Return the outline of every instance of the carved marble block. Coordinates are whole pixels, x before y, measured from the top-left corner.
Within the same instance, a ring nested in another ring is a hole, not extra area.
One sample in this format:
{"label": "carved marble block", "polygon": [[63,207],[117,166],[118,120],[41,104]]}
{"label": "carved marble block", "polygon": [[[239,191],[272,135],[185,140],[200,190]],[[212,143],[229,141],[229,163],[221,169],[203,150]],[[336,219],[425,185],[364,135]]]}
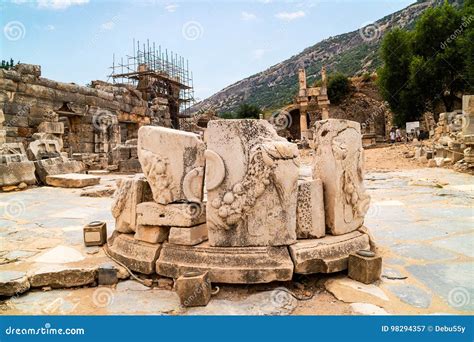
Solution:
{"label": "carved marble block", "polygon": [[298,169],[298,151],[297,146],[278,136],[273,127],[266,120],[215,120],[209,122],[205,135],[207,146],[206,155],[207,221],[210,246],[278,246],[291,244],[296,241],[296,212]]}
{"label": "carved marble block", "polygon": [[137,231],[137,205],[143,202],[150,201],[152,198],[151,190],[146,180],[141,176],[137,176],[131,178],[120,180],[114,195],[114,199],[112,205],[112,214],[116,221],[115,229],[119,232],[124,233],[131,233]]}
{"label": "carved marble block", "polygon": [[366,193],[363,182],[364,175],[363,166],[363,150],[359,123],[347,120],[327,119],[315,123],[314,145],[316,150],[313,167],[313,177],[321,179],[323,183],[324,191],[325,217],[327,230],[334,235],[341,235],[355,230],[362,226],[371,199]]}
{"label": "carved marble block", "polygon": [[162,204],[168,204],[174,202],[186,201],[193,202],[201,202],[203,194],[204,172],[205,157],[204,159],[205,144],[197,134],[160,127],[148,126],[142,126],[138,132],[138,157],[143,170],[152,190],[155,202]]}
{"label": "carved marble block", "polygon": [[325,218],[323,194],[323,186],[320,179],[312,180],[299,181],[298,190],[297,213],[297,224],[296,229],[298,239],[319,238],[325,236]]}

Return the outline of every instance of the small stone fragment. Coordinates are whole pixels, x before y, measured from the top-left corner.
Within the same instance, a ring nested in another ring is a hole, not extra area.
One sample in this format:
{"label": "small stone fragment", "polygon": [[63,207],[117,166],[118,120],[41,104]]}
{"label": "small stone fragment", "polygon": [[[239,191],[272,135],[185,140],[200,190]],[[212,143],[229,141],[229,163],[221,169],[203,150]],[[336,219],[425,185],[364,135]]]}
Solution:
{"label": "small stone fragment", "polygon": [[202,306],[206,306],[210,300],[211,296],[211,285],[210,278],[208,272],[201,273],[199,272],[186,272],[176,280],[176,290],[180,299],[182,305],[186,307]]}

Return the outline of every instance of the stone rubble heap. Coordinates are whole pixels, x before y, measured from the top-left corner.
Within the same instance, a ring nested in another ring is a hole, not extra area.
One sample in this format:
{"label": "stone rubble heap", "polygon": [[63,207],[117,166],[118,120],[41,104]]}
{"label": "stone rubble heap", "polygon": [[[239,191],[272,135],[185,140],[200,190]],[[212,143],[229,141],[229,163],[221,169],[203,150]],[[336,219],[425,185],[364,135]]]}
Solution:
{"label": "stone rubble heap", "polygon": [[210,120],[204,135],[204,141],[196,134],[159,127],[145,126],[138,131],[138,158],[144,174],[120,181],[111,210],[116,221],[115,231],[107,246],[108,253],[134,271],[146,274],[157,274],[175,279],[194,272],[209,272],[210,282],[250,284],[292,280],[293,274],[330,273],[347,269],[349,255],[370,248],[369,237],[363,224],[370,200],[363,187],[363,151],[359,123],[344,120],[328,119],[316,123],[314,130],[315,161],[312,169],[299,165],[299,152],[297,146],[278,136],[271,124],[264,120]]}
{"label": "stone rubble heap", "polygon": [[432,138],[432,144],[428,146],[422,142],[416,147],[414,157],[419,160],[427,162],[429,166],[442,166],[446,164],[456,164],[461,167],[470,168],[474,167],[474,95],[463,95],[462,110],[459,110],[447,113],[440,113],[438,121],[436,125],[431,127],[430,135]]}

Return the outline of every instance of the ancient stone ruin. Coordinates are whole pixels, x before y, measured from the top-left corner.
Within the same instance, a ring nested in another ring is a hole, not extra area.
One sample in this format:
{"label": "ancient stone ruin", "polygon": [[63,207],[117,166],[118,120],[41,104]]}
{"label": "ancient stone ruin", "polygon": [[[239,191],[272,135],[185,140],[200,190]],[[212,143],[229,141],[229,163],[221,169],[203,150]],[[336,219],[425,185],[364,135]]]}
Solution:
{"label": "ancient stone ruin", "polygon": [[209,281],[219,283],[250,284],[292,280],[293,274],[331,273],[347,269],[349,256],[363,250],[370,254],[370,238],[363,224],[370,200],[363,186],[363,151],[359,124],[344,120],[328,119],[317,122],[314,131],[315,158],[312,167],[301,165],[297,146],[278,136],[271,124],[264,120],[210,120],[203,140],[196,134],[159,127],[142,127],[138,132],[138,157],[145,175],[125,180],[120,183],[111,209],[116,221],[116,230],[107,246],[108,253],[133,271],[150,275],[155,273],[175,279],[190,278],[200,282],[200,274],[209,274]]}

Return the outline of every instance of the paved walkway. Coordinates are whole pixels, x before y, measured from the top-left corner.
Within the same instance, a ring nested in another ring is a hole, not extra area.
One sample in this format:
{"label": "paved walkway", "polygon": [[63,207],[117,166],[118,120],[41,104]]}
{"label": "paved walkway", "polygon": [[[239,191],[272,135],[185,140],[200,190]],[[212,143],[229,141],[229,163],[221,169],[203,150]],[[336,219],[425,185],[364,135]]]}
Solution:
{"label": "paved walkway", "polygon": [[[335,299],[323,286],[327,278],[319,276],[299,277],[299,288],[316,293],[312,300],[299,302],[277,287],[284,286],[291,287],[295,284],[274,284],[262,286],[225,286],[206,308],[182,309],[174,292],[162,289],[148,289],[132,281],[121,282],[115,289],[106,287],[43,291],[35,290],[0,303],[0,312],[4,314],[277,314],[347,314],[355,313],[372,314],[427,314],[442,313],[467,314],[474,312],[474,227],[473,220],[474,188],[472,177],[444,169],[418,169],[403,171],[368,174],[366,185],[372,197],[372,204],[366,219],[366,226],[370,228],[384,256],[384,272],[380,284],[367,286],[351,281],[342,274],[331,276],[325,287],[340,300]],[[83,266],[98,265],[108,261],[99,248],[84,248],[82,240],[82,226],[91,220],[105,220],[111,233],[114,223],[110,212],[111,198],[80,197],[81,190],[40,187],[20,192],[0,194],[0,271],[9,270],[31,271],[44,265],[36,258],[48,258],[47,253],[62,245],[61,258],[54,262]],[[116,176],[105,176],[101,184],[110,184]],[[77,255],[71,249],[79,252],[80,259],[74,260]]]}

